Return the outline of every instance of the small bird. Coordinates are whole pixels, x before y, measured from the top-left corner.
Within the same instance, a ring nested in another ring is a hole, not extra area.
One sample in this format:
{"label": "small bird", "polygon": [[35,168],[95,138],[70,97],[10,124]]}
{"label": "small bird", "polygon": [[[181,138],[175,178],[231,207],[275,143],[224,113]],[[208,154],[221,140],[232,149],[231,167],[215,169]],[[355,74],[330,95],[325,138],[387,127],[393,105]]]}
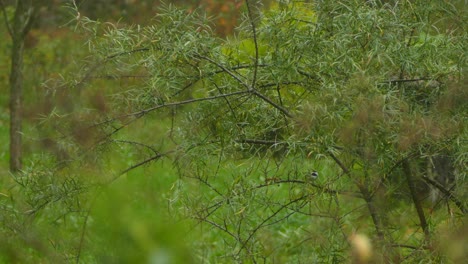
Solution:
{"label": "small bird", "polygon": [[316,171],[314,171],[309,174],[308,175],[308,179],[310,180],[314,180],[318,178],[318,172]]}

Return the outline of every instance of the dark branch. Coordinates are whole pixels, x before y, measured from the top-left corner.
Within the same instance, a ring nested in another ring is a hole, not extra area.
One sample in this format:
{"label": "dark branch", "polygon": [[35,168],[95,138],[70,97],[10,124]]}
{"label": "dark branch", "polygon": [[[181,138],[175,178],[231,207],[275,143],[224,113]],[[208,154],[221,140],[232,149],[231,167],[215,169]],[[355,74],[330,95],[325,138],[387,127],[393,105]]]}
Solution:
{"label": "dark branch", "polygon": [[194,218],[205,222],[210,224],[215,227],[226,233],[235,239],[235,240],[240,242],[238,237],[228,230],[227,228],[220,225],[216,223],[205,218],[195,217]]}
{"label": "dark branch", "polygon": [[264,145],[269,145],[267,146],[276,145],[285,144],[288,142],[282,141],[274,141],[270,140],[252,139],[241,139],[236,141],[239,143],[255,144]]}
{"label": "dark branch", "polygon": [[112,182],[119,178],[122,175],[134,169],[144,165],[150,162],[161,158],[172,152],[173,151],[171,151],[164,153],[160,153],[138,163],[130,167],[119,173],[119,175],[110,181]]}
{"label": "dark branch", "polygon": [[124,140],[112,140],[113,142],[120,143],[124,143],[132,145],[139,146],[146,148],[150,150],[155,154],[158,154],[159,152],[151,146],[138,142],[134,141]]}
{"label": "dark branch", "polygon": [[[132,113],[119,116],[100,122],[93,125],[93,126],[97,126],[105,124],[112,122],[121,118],[131,117],[135,117],[133,121],[144,116],[145,115],[151,112],[161,108],[168,107],[184,105],[193,103],[198,102],[213,100],[227,97],[249,93],[248,91],[239,91],[235,92],[226,94],[221,94],[209,97],[192,99],[170,103],[167,103],[158,105]],[[123,125],[127,126],[130,122],[127,122],[127,123]],[[120,127],[119,130],[121,129]]]}
{"label": "dark branch", "polygon": [[429,81],[434,79],[428,78],[416,78],[414,79],[403,79],[389,80],[381,82],[381,84],[389,83],[392,84],[401,83],[412,82],[425,81]]}
{"label": "dark branch", "polygon": [[413,175],[410,164],[408,160],[404,160],[402,164],[404,173],[406,177],[406,179],[412,198],[414,204],[420,221],[420,224],[425,234],[425,237],[428,242],[430,238],[430,233],[428,224],[425,217],[421,202],[418,198],[417,193],[417,192],[413,179]]}
{"label": "dark branch", "polygon": [[232,77],[248,90],[247,91],[251,93],[265,101],[272,106],[277,109],[285,115],[291,118],[293,117],[286,109],[274,102],[270,99],[256,90],[251,86],[245,82],[237,75],[222,65],[218,63],[210,58],[205,56],[197,55],[196,57],[203,59],[204,59],[217,66],[220,68]]}
{"label": "dark branch", "polygon": [[326,187],[310,182],[299,180],[284,180],[278,179],[280,180],[275,180],[267,182],[267,183],[255,186],[251,189],[258,189],[266,187],[277,184],[289,183],[298,184],[307,184],[312,186],[328,194],[335,195],[339,194],[340,195],[351,196],[357,198],[363,198],[362,195],[356,192],[348,191],[343,191],[330,189]]}
{"label": "dark branch", "polygon": [[277,109],[285,115],[290,118],[294,117],[293,116],[293,115],[288,112],[285,108],[278,104],[274,102],[269,98],[262,94],[256,90],[252,90],[253,94],[265,101],[272,106]]}
{"label": "dark branch", "polygon": [[228,69],[224,66],[208,57],[199,55],[195,55],[195,57],[206,60],[211,63],[218,67],[223,71],[230,75],[232,77],[239,83],[243,86],[249,91],[253,90],[253,87],[252,87],[246,83],[238,76],[235,73]]}
{"label": "dark branch", "polygon": [[423,180],[427,182],[429,184],[433,186],[443,193],[444,195],[454,202],[463,214],[466,214],[466,209],[461,201],[457,199],[455,195],[451,191],[446,189],[443,185],[436,181],[424,175],[423,177],[422,175]]}
{"label": "dark branch", "polygon": [[332,158],[335,161],[345,174],[351,178],[357,186],[359,190],[362,195],[362,197],[365,201],[374,224],[376,231],[378,237],[384,242],[385,236],[383,231],[384,229],[384,224],[376,207],[372,199],[372,196],[365,185],[353,178],[348,168],[330,151],[327,152]]}
{"label": "dark branch", "polygon": [[144,78],[148,78],[152,76],[146,75],[121,75],[117,76],[107,75],[96,75],[94,76],[89,76],[89,79],[117,79],[134,78],[139,78],[143,79]]}

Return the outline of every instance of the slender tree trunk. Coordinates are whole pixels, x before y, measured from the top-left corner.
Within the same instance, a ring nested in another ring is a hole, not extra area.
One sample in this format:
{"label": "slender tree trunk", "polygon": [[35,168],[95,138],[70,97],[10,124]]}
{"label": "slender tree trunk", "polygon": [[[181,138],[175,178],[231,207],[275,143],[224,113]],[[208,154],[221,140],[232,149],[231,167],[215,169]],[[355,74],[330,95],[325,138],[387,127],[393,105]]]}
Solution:
{"label": "slender tree trunk", "polygon": [[384,241],[385,240],[384,227],[379,213],[377,208],[376,207],[371,194],[367,189],[367,187],[361,184],[358,184],[358,187],[367,205],[370,214],[374,224],[378,238],[382,241]]}
{"label": "slender tree trunk", "polygon": [[23,57],[24,43],[22,39],[13,38],[13,44],[11,57],[12,61],[10,77],[10,153],[10,169],[12,172],[20,170],[22,166],[22,113],[21,115],[22,107],[22,100],[23,78],[22,70],[23,68]]}
{"label": "slender tree trunk", "polygon": [[33,5],[31,0],[17,0],[13,23],[11,26],[6,22],[12,39],[11,60],[10,85],[10,100],[9,104],[10,108],[10,171],[15,172],[20,170],[22,166],[22,104],[23,82],[23,64],[24,42],[25,37],[30,28],[33,16]]}
{"label": "slender tree trunk", "polygon": [[424,213],[421,202],[418,197],[416,188],[414,184],[412,172],[410,164],[408,160],[404,160],[402,166],[403,164],[403,169],[405,174],[408,186],[410,190],[413,201],[414,204],[420,221],[420,224],[423,230],[425,235],[426,241],[430,242],[430,233],[429,229]]}

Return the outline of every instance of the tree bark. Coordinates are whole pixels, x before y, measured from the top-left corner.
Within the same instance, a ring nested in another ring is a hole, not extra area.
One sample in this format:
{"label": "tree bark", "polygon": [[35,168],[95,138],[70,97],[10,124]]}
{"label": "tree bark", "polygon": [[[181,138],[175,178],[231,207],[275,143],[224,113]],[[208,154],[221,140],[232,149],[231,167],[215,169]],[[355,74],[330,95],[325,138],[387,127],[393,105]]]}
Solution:
{"label": "tree bark", "polygon": [[7,26],[12,39],[11,60],[10,85],[10,99],[9,103],[10,111],[10,171],[15,172],[21,170],[22,166],[22,104],[23,82],[23,63],[24,43],[25,37],[30,28],[33,17],[33,5],[31,0],[17,0],[13,23],[10,27],[6,18]]}

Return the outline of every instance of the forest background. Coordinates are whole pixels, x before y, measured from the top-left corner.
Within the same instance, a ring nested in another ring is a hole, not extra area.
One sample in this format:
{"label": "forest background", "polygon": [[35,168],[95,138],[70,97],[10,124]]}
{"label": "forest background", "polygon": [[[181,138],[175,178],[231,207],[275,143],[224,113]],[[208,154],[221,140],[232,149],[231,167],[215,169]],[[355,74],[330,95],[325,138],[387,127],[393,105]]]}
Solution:
{"label": "forest background", "polygon": [[[466,65],[466,2],[462,1],[221,1],[214,0],[158,2],[146,0],[34,1],[36,13],[24,39],[21,168],[11,168],[9,145],[0,146],[0,244],[0,263],[236,263],[325,263],[438,262],[458,263],[467,257],[466,196],[467,110]],[[14,48],[11,31],[19,1],[1,1],[4,20],[0,25],[0,83],[5,92],[0,95],[0,139],[9,143],[11,52]]]}

